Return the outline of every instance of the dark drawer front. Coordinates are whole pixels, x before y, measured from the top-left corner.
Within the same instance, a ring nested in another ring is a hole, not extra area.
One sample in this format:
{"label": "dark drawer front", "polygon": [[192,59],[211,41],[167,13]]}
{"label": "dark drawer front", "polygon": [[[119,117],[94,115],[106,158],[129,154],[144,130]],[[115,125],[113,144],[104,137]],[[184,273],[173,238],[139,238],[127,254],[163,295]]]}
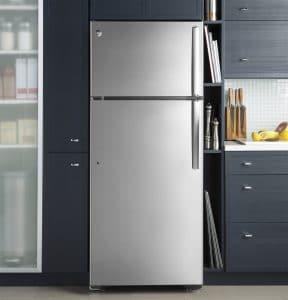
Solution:
{"label": "dark drawer front", "polygon": [[147,18],[157,20],[201,20],[202,16],[203,8],[202,9],[203,1],[201,0],[147,0]]}
{"label": "dark drawer front", "polygon": [[260,271],[275,272],[288,271],[288,223],[235,223],[233,224],[229,223],[227,231],[228,236],[227,239],[227,254],[226,252],[227,271],[248,271],[255,272]]}
{"label": "dark drawer front", "polygon": [[250,21],[244,22],[232,21],[228,21],[225,26],[226,30],[226,40],[225,44],[226,54],[225,74],[226,78],[271,78],[288,77],[288,23],[283,21],[273,22],[256,22]]}
{"label": "dark drawer front", "polygon": [[288,174],[288,152],[226,152],[226,174],[284,174]]}
{"label": "dark drawer front", "polygon": [[226,198],[227,216],[228,221],[235,222],[288,222],[288,175],[234,175],[227,178]]}
{"label": "dark drawer front", "polygon": [[228,20],[288,20],[288,0],[272,0],[274,1],[268,0],[225,0],[225,19]]}
{"label": "dark drawer front", "polygon": [[91,0],[90,19],[101,20],[124,20],[143,19],[145,11],[145,0]]}

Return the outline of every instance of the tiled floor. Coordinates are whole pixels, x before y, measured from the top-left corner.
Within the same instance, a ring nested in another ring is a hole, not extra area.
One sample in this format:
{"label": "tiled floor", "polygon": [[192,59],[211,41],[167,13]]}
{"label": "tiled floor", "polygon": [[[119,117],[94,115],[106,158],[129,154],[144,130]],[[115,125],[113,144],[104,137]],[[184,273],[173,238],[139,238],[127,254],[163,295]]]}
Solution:
{"label": "tiled floor", "polygon": [[90,293],[85,288],[61,287],[0,287],[0,300],[34,300],[38,299],[49,300],[56,300],[61,299],[66,300],[70,299],[75,300],[93,299],[98,300],[166,300],[199,300],[203,299],[212,300],[261,300],[288,300],[288,286],[239,286],[236,287],[232,286],[227,287],[223,286],[212,287],[212,285],[190,293],[186,293],[181,291],[157,292],[153,291],[153,292],[144,291],[140,292],[136,291],[117,291],[101,293]]}

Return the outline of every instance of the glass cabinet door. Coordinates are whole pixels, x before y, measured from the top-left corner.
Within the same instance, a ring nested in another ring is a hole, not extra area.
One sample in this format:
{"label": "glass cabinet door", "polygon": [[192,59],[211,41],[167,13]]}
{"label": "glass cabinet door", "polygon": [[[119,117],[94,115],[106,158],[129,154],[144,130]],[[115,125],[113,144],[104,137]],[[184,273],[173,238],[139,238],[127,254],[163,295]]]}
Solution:
{"label": "glass cabinet door", "polygon": [[42,81],[43,60],[42,56],[43,32],[43,0],[0,0],[0,272],[41,272],[42,234],[42,129],[43,112]]}

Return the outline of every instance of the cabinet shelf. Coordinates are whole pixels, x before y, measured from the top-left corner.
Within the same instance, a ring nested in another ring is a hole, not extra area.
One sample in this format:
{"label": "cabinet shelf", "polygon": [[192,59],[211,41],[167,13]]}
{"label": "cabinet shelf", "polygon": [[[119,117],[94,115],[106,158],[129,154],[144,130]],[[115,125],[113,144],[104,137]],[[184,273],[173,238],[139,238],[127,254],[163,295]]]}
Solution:
{"label": "cabinet shelf", "polygon": [[218,25],[223,24],[223,21],[222,20],[210,21],[206,21],[208,20],[204,21],[204,24],[207,25]]}
{"label": "cabinet shelf", "polygon": [[0,105],[22,105],[33,104],[37,104],[38,102],[38,100],[34,99],[0,99]]}
{"label": "cabinet shelf", "polygon": [[36,50],[30,50],[26,51],[20,50],[9,50],[11,51],[0,50],[0,55],[37,55],[38,53],[38,51]]}
{"label": "cabinet shelf", "polygon": [[37,147],[37,145],[33,145],[19,144],[5,145],[7,144],[0,144],[0,149],[36,149]]}
{"label": "cabinet shelf", "polygon": [[223,152],[220,150],[204,150],[204,153],[207,154],[220,154]]}
{"label": "cabinet shelf", "polygon": [[36,5],[0,5],[0,12],[3,11],[36,11],[38,8],[38,6]]}
{"label": "cabinet shelf", "polygon": [[204,83],[204,87],[221,87],[223,83]]}

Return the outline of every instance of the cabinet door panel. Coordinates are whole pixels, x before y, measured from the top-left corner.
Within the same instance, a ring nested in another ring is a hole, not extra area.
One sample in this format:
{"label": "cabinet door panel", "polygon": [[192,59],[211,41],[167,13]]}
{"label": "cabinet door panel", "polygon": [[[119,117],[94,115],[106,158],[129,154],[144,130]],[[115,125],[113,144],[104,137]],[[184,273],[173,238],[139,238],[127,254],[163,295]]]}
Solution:
{"label": "cabinet door panel", "polygon": [[106,20],[104,19],[117,20],[140,19],[144,18],[144,0],[91,0],[91,7],[90,18],[96,20]]}
{"label": "cabinet door panel", "polygon": [[48,154],[46,162],[46,189],[43,208],[43,228],[44,232],[43,249],[43,272],[88,272],[88,168],[88,154]]}
{"label": "cabinet door panel", "polygon": [[203,0],[147,0],[147,17],[151,19],[179,20],[202,20],[203,4]]}
{"label": "cabinet door panel", "polygon": [[288,22],[282,21],[260,22],[250,21],[244,22],[234,21],[226,22],[226,65],[225,74],[226,78],[279,78],[288,76]]}
{"label": "cabinet door panel", "polygon": [[47,0],[45,10],[45,23],[44,80],[44,101],[45,123],[45,133],[47,150],[51,152],[84,152],[88,151],[89,95],[89,82],[88,78],[89,56],[88,43],[89,45],[88,6],[87,1],[79,0]]}

